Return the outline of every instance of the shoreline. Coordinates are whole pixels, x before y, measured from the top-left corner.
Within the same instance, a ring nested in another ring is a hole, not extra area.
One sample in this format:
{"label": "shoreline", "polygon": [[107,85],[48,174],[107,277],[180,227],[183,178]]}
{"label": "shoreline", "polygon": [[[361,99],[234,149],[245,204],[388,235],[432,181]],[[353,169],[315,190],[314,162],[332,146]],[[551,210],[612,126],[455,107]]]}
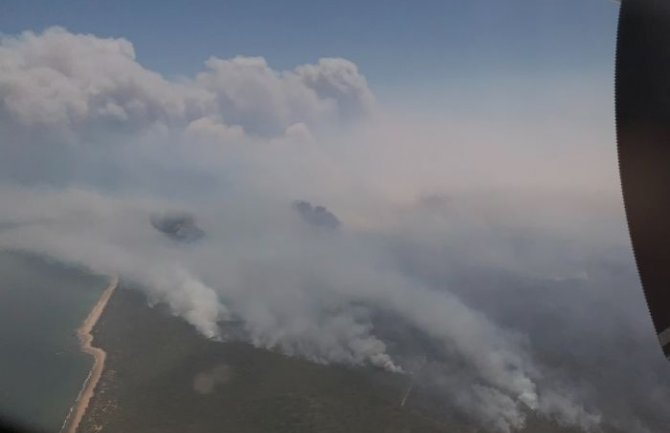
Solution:
{"label": "shoreline", "polygon": [[93,357],[94,362],[75,402],[68,413],[61,429],[61,433],[76,433],[82,419],[95,392],[95,389],[104,369],[105,360],[107,353],[102,349],[92,345],[93,338],[92,331],[104,311],[106,306],[114,291],[118,286],[119,282],[119,278],[115,276],[111,278],[110,282],[82,324],[77,330],[77,335],[80,341],[80,345],[81,351]]}

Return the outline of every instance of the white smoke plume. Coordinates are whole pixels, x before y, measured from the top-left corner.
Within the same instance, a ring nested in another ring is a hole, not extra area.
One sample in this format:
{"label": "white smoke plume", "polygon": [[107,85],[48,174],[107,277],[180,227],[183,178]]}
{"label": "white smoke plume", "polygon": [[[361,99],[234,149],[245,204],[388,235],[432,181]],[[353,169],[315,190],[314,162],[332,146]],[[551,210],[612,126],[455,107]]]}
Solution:
{"label": "white smoke plume", "polygon": [[[562,120],[530,110],[518,118],[440,113],[422,116],[378,106],[363,74],[347,59],[328,58],[287,71],[273,70],[262,57],[210,58],[196,77],[171,80],[141,66],[129,41],[76,34],[54,27],[43,32],[3,37],[0,43],[0,204],[0,248],[30,250],[139,283],[152,303],[164,303],[208,338],[224,340],[234,326],[253,344],[319,362],[369,365],[404,374],[414,355],[430,357],[425,371],[445,399],[444,406],[457,407],[488,429],[507,433],[524,428],[530,417],[544,417],[584,431],[597,431],[604,423],[630,431],[658,431],[669,416],[668,398],[670,381],[662,376],[663,360],[653,340],[630,254],[619,193],[610,112],[584,120],[581,112]],[[206,236],[193,244],[180,244],[151,227],[151,214],[175,210],[193,213]],[[335,222],[328,228],[306,223],[293,204],[302,201],[325,206]],[[416,330],[428,343],[419,349],[397,335]]]}

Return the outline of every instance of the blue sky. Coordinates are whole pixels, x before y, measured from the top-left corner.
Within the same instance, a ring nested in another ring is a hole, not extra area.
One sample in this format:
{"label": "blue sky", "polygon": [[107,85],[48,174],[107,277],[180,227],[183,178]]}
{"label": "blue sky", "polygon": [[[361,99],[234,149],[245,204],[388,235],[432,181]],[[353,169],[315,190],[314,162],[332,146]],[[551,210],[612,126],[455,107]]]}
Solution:
{"label": "blue sky", "polygon": [[611,80],[618,6],[607,0],[424,0],[313,1],[301,0],[272,1],[250,0],[206,1],[119,1],[109,2],[86,0],[58,1],[4,0],[0,17],[0,32],[12,35],[24,30],[38,31],[53,25],[63,26],[74,32],[89,32],[101,36],[125,37],[134,43],[139,62],[169,77],[195,74],[209,56],[230,57],[238,54],[264,56],[275,69],[286,69],[327,56],[345,57],[357,63],[380,98],[411,97],[430,101],[461,93],[490,92],[535,82],[540,84],[568,79],[594,83]]}

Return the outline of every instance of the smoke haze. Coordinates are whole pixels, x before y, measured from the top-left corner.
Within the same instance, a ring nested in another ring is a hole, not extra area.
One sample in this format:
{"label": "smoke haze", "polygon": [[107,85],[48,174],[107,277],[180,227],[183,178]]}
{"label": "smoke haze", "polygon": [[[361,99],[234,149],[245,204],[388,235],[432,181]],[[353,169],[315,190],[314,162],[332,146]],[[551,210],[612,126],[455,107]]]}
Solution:
{"label": "smoke haze", "polygon": [[[418,379],[439,390],[446,406],[458,408],[487,429],[508,433],[524,427],[529,413],[589,432],[608,424],[629,432],[658,432],[670,422],[670,381],[665,361],[656,344],[633,263],[619,191],[612,111],[574,104],[574,98],[588,100],[579,84],[557,92],[546,88],[539,97],[551,102],[548,109],[525,108],[476,114],[453,107],[441,113],[411,113],[378,104],[363,74],[348,60],[330,57],[286,71],[273,70],[261,57],[210,58],[196,77],[166,78],[138,63],[131,42],[72,33],[55,27],[42,32],[3,37],[0,42],[0,204],[0,248],[34,251],[139,283],[153,303],[163,303],[209,338],[226,340],[233,323],[242,327],[243,337],[255,345],[318,362],[373,366],[406,375],[417,358],[428,357]],[[204,236],[196,243],[178,244],[151,226],[151,215],[184,212],[195,216]],[[425,347],[403,340],[395,329],[411,329],[431,343]]]}

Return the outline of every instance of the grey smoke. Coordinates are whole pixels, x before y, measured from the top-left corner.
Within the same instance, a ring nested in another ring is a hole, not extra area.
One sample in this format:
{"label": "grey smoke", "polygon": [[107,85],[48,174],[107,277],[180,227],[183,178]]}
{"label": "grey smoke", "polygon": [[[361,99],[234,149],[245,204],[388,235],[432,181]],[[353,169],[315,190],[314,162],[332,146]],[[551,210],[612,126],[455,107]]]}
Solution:
{"label": "grey smoke", "polygon": [[190,243],[201,239],[205,234],[203,230],[197,226],[194,215],[184,212],[160,213],[155,213],[150,216],[151,225],[157,230],[163,233],[167,236],[177,241]]}
{"label": "grey smoke", "polygon": [[297,201],[293,203],[293,207],[299,214],[305,222],[314,226],[332,229],[337,229],[341,224],[339,219],[331,212],[323,206],[319,205],[314,206],[310,203],[305,201]]}
{"label": "grey smoke", "polygon": [[[489,429],[506,433],[524,427],[530,414],[590,432],[607,423],[632,432],[661,432],[669,422],[670,383],[666,364],[653,337],[629,248],[618,185],[611,111],[585,116],[575,109],[574,97],[589,98],[601,90],[561,87],[560,95],[548,88],[545,97],[553,101],[567,93],[566,118],[544,117],[530,106],[523,115],[413,114],[378,106],[357,66],[345,59],[325,59],[287,71],[275,71],[261,58],[210,59],[193,79],[169,80],[139,64],[130,41],[75,34],[58,29],[3,37],[0,43],[0,152],[0,247],[34,251],[138,282],[153,303],[163,303],[209,339],[244,338],[253,344],[317,362],[372,366],[405,375],[416,358],[428,357],[416,385],[436,390],[445,409],[456,408]],[[173,240],[148,222],[162,209],[186,209],[198,219],[180,218],[207,234],[195,245],[175,248]],[[337,236],[323,235],[326,228],[337,228]],[[305,202],[291,207],[297,196]]]}

